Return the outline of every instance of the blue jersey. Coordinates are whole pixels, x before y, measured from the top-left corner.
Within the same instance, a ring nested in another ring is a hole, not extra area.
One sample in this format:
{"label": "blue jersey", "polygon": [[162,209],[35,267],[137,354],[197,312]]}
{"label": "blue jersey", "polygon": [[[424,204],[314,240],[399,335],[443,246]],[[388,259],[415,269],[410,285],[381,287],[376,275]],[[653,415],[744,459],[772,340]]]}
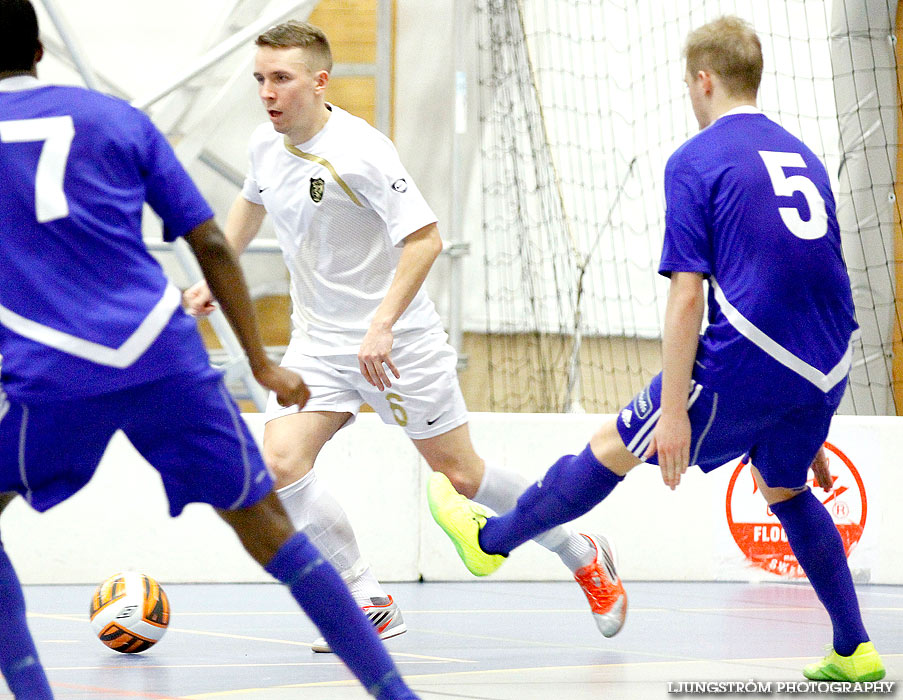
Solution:
{"label": "blue jersey", "polygon": [[721,117],[678,149],[669,160],[665,171],[666,227],[660,273],[687,271],[705,274],[709,282],[709,324],[700,340],[694,377],[705,386],[718,390],[740,388],[767,393],[772,389],[818,397],[842,393],[851,360],[851,339],[856,327],[850,284],[843,259],[833,196],[826,170],[816,156],[798,139],[759,112],[741,108]]}
{"label": "blue jersey", "polygon": [[141,233],[142,208],[145,200],[164,221],[164,237],[171,242],[214,215],[182,167],[167,142],[145,115],[121,101],[83,88],[46,85],[27,75],[0,81],[0,349],[3,386],[14,401],[33,402],[98,395],[184,372],[205,369],[210,365],[193,320],[181,312],[181,296],[143,244]]}

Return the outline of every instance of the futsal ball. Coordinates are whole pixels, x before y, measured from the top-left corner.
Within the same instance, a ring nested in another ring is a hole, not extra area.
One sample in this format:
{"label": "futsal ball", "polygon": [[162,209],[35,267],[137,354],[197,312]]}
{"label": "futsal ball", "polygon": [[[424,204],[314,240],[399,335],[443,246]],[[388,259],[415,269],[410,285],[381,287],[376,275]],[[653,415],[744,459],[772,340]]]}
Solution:
{"label": "futsal ball", "polygon": [[100,641],[113,650],[123,653],[138,653],[148,649],[161,639],[169,623],[170,607],[167,595],[157,581],[147,575],[135,572],[122,572],[112,576],[98,586],[91,600],[90,611],[91,624]]}

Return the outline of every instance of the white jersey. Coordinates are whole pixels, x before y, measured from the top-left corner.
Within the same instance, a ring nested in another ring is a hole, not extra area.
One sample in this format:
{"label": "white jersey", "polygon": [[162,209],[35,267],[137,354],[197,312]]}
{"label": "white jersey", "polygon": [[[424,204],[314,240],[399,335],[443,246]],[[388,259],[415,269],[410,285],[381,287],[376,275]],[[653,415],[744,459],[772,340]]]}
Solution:
{"label": "white jersey", "polygon": [[[356,354],[376,310],[393,280],[405,237],[438,220],[402,165],[392,141],[366,122],[330,104],[331,114],[324,128],[304,144],[292,145],[267,122],[254,130],[249,147],[250,167],[241,195],[251,202],[263,205],[272,218],[291,281],[293,341],[299,341],[306,355]],[[430,331],[442,331],[441,320],[423,287],[392,328],[398,345]]]}

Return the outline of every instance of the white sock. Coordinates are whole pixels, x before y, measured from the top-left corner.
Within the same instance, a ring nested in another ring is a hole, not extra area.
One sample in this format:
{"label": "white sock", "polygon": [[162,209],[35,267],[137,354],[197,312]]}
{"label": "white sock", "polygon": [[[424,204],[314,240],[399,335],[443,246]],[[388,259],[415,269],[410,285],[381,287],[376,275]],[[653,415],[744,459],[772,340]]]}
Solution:
{"label": "white sock", "polygon": [[318,480],[314,469],[295,482],[276,491],[296,530],[302,531],[338,571],[358,603],[369,603],[370,597],[382,597],[386,595],[367,562],[362,557],[349,519],[340,504]]}
{"label": "white sock", "polygon": [[[517,504],[517,500],[530,484],[526,479],[511,471],[494,467],[486,463],[483,478],[479,488],[473,500],[489,507],[501,514],[513,509]],[[593,562],[595,558],[595,549],[587,539],[566,525],[559,525],[534,538],[534,541],[558,555],[564,564],[573,572]]]}
{"label": "white sock", "polygon": [[371,604],[371,598],[380,597],[384,598],[387,595],[373,572],[369,564],[359,576],[352,580],[346,582],[354,599],[362,606]]}

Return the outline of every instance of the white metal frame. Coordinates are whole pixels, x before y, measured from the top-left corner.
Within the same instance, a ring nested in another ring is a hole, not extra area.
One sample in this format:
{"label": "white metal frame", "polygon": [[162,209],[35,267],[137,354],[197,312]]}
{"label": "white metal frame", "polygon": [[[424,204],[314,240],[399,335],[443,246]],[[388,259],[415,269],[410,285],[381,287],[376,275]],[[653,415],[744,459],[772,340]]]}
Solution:
{"label": "white metal frame", "polygon": [[[163,87],[131,100],[132,105],[144,111],[162,105],[153,118],[168,136],[179,135],[176,153],[185,166],[198,159],[235,186],[241,186],[243,176],[206,149],[205,121],[223,105],[240,78],[247,73],[247,63],[242,63],[226,78],[217,75],[217,68],[223,60],[251,44],[253,38],[269,27],[293,17],[308,17],[318,0],[232,0],[223,10],[210,35],[213,45],[186,70]],[[391,106],[389,102],[391,74],[391,3],[387,0],[379,0],[377,64],[336,64],[334,73],[340,75],[374,75],[377,85],[376,126],[388,134],[390,129]],[[54,0],[40,0],[63,42],[63,47],[44,39],[47,49],[64,60],[69,59],[87,86],[92,89],[107,89],[128,100],[127,93],[108,79],[95,73]],[[228,357],[228,361],[222,366],[228,381],[240,381],[260,411],[265,407],[267,394],[254,379],[239,342],[222,312],[217,310],[208,318]],[[148,240],[149,250],[173,252],[189,283],[202,279],[201,270],[187,243],[181,239],[173,245]],[[255,241],[254,251],[280,252],[276,242]]]}

